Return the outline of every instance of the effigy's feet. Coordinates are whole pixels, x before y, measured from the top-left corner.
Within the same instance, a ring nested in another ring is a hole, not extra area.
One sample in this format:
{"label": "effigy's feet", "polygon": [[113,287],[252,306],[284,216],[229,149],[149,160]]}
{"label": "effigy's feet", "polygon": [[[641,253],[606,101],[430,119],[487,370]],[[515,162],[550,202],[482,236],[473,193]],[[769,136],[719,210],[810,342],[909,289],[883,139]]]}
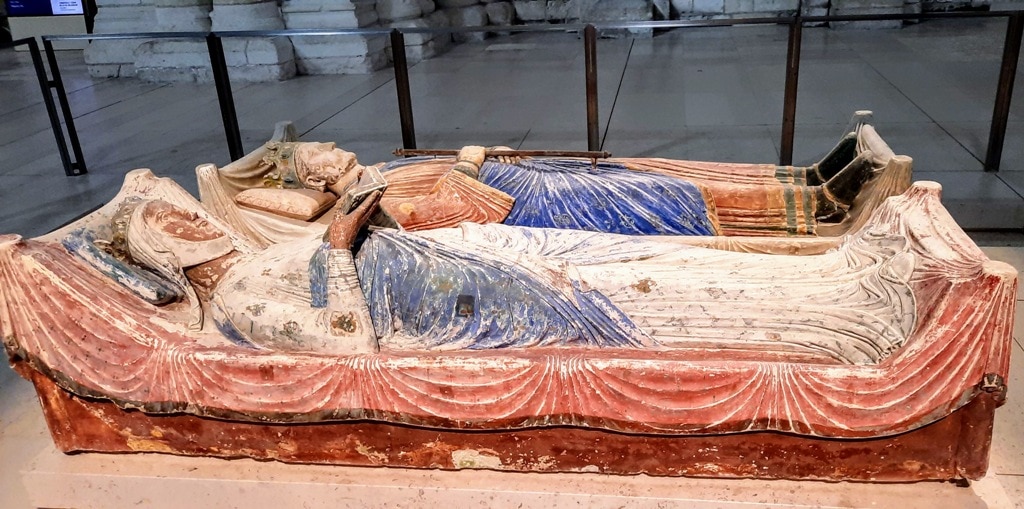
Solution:
{"label": "effigy's feet", "polygon": [[870,153],[865,153],[860,155],[841,171],[823,185],[817,187],[815,191],[816,197],[815,217],[820,221],[830,222],[841,221],[863,187],[873,176],[873,169],[870,158]]}
{"label": "effigy's feet", "polygon": [[814,166],[814,171],[809,171],[807,175],[807,185],[820,185],[830,180],[835,177],[855,159],[857,155],[857,134],[852,132],[844,136],[835,147]]}

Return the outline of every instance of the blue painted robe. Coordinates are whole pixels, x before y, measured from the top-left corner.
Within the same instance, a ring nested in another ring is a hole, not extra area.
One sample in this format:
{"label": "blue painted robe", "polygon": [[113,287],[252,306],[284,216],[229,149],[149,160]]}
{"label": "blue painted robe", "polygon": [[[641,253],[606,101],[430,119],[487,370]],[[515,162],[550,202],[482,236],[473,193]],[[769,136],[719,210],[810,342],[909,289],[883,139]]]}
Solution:
{"label": "blue painted robe", "polygon": [[610,347],[639,347],[650,339],[638,327],[599,291],[581,291],[579,281],[569,277],[550,277],[559,267],[542,263],[516,264],[493,256],[456,248],[413,235],[391,231],[377,231],[365,242],[355,260],[359,280],[382,347],[404,348],[483,349],[509,347],[584,345]]}

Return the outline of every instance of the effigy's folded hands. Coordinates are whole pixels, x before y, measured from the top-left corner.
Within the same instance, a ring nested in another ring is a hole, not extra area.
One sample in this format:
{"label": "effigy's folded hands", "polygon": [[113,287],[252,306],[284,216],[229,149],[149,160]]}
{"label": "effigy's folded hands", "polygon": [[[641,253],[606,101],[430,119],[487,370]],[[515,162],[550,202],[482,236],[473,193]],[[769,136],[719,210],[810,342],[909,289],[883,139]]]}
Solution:
{"label": "effigy's folded hands", "polygon": [[[496,157],[497,161],[503,164],[518,164],[524,157],[517,155],[498,155],[494,157]],[[513,151],[512,147],[504,146],[492,146],[487,149],[488,152],[501,151]]]}
{"label": "effigy's folded hands", "polygon": [[382,191],[375,191],[366,197],[360,205],[350,212],[342,213],[340,209],[329,226],[325,236],[332,249],[350,249],[359,231],[368,221],[375,209],[382,195]]}
{"label": "effigy's folded hands", "polygon": [[461,148],[456,158],[456,162],[452,169],[464,173],[469,176],[475,178],[479,176],[480,169],[486,157],[486,149],[481,146],[475,146],[471,145]]}

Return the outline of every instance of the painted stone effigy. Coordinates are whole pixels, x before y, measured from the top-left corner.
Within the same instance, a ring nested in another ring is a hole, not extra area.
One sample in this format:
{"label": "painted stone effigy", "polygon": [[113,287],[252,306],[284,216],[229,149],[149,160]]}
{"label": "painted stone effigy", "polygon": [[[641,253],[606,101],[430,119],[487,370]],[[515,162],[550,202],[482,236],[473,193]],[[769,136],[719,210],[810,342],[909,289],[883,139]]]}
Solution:
{"label": "painted stone effigy", "polygon": [[[363,167],[353,154],[326,143],[296,143],[283,125],[273,141],[242,159],[217,170],[211,165],[197,169],[202,202],[210,211],[262,246],[293,239],[308,227],[303,221],[289,223],[286,217],[297,217],[281,203],[297,200],[296,188],[343,201],[357,179],[368,185],[375,182],[370,173],[388,180],[376,224],[399,226],[408,231],[455,226],[463,222],[490,223],[640,235],[835,236],[859,229],[884,198],[904,192],[910,184],[911,158],[895,155],[870,124],[861,122],[819,162],[809,167],[698,162],[651,158],[613,159],[593,164],[578,160],[487,158],[482,147],[467,147],[455,158],[409,158]],[[269,206],[254,207],[271,214],[256,214],[246,195],[257,192],[277,193]],[[319,222],[328,222],[331,216],[320,215]],[[314,219],[311,212],[301,219]]]}
{"label": "painted stone effigy", "polygon": [[[937,184],[920,183],[888,199],[838,196],[826,175],[740,165],[751,181],[736,184],[785,201],[797,194],[787,179],[820,179],[798,185],[831,205],[808,201],[817,229],[833,214],[853,229],[840,237],[700,237],[658,229],[701,224],[724,231],[719,200],[728,183],[712,171],[702,180],[678,175],[716,167],[701,163],[632,160],[586,169],[567,162],[485,161],[483,148],[466,148],[455,161],[360,167],[351,155],[323,146],[277,144],[228,169],[199,168],[203,205],[172,183],[142,170],[130,173],[120,194],[107,206],[60,231],[30,241],[7,235],[0,250],[0,317],[5,347],[17,369],[37,385],[57,445],[64,450],[151,451],[311,462],[448,468],[479,467],[518,470],[883,480],[974,478],[984,474],[994,409],[1004,395],[1016,283],[1012,267],[987,260],[942,208]],[[639,232],[606,231],[608,209],[577,215],[578,201],[598,198],[585,170],[627,203],[635,190],[618,177],[625,170],[657,177],[640,181],[660,191],[614,217],[631,217]],[[558,220],[559,214],[514,213],[516,204],[540,198],[504,184],[530,182],[548,189],[549,170],[577,193],[540,196],[572,217],[570,225],[515,223]],[[256,188],[289,192],[276,201],[287,202],[291,216],[272,217],[258,192],[247,204],[234,198]],[[910,169],[894,155],[882,167],[856,166],[855,188],[879,182],[889,168]],[[688,203],[662,217],[644,205],[667,195]],[[450,217],[434,212],[445,193],[463,199]],[[334,211],[315,217],[328,195],[335,196]],[[445,164],[437,178],[419,178]],[[623,446],[647,454],[622,456]]]}

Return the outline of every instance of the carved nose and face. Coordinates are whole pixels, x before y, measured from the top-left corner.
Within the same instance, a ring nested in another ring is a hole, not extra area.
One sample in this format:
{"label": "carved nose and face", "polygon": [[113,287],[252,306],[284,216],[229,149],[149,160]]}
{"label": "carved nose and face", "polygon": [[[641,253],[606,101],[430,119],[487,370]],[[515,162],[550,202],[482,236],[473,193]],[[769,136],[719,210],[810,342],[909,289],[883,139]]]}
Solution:
{"label": "carved nose and face", "polygon": [[295,156],[296,160],[305,170],[300,175],[306,187],[322,190],[326,187],[332,187],[352,172],[358,168],[358,163],[355,154],[336,147],[334,143],[306,143],[296,149]]}
{"label": "carved nose and face", "polygon": [[191,212],[163,201],[155,201],[147,206],[146,219],[154,226],[167,235],[183,240],[197,242],[212,240],[225,236],[224,232],[201,217],[195,212]]}
{"label": "carved nose and face", "polygon": [[158,200],[148,203],[143,213],[143,217],[148,227],[154,230],[160,238],[160,242],[176,256],[183,267],[198,265],[218,258],[232,251],[234,247],[226,233],[197,214],[167,202]]}

